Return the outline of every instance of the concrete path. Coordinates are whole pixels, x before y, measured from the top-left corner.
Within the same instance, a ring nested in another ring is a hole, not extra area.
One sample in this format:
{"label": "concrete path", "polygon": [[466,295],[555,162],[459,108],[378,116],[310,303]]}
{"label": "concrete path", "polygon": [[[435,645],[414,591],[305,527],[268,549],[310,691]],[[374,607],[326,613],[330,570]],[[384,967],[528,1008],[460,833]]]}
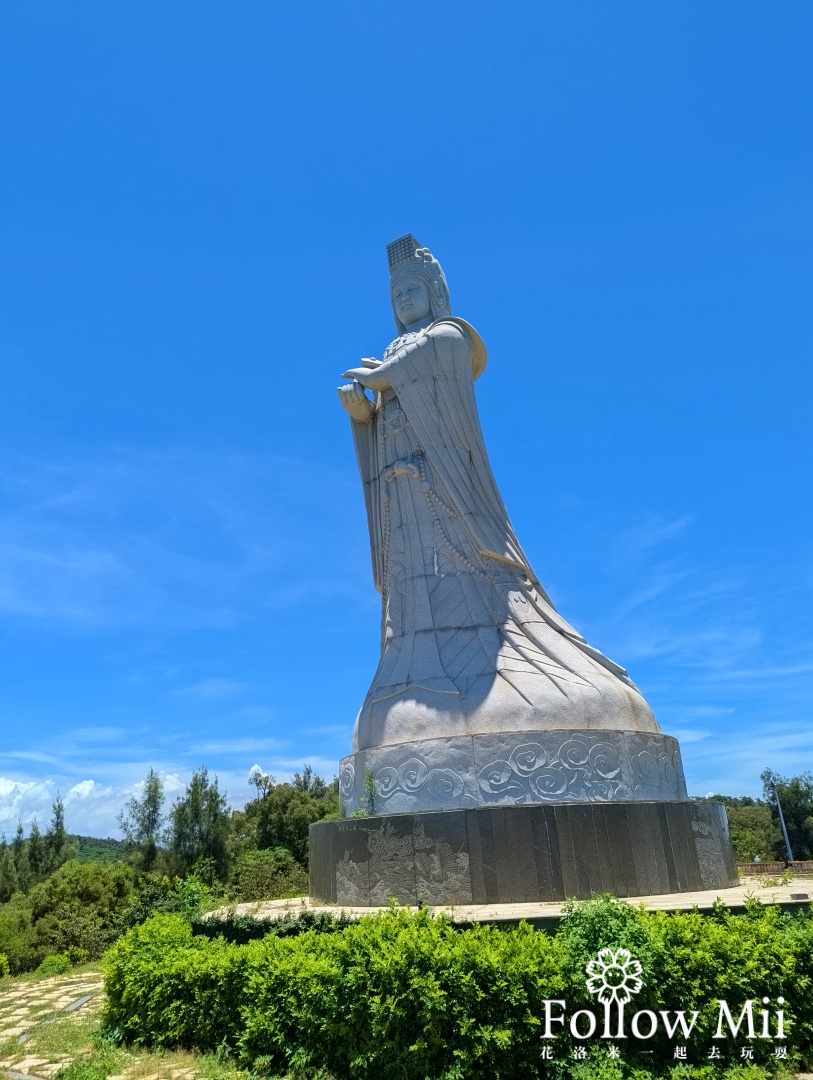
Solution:
{"label": "concrete path", "polygon": [[[765,885],[764,879],[742,879],[737,888],[629,898],[629,902],[636,905],[641,904],[649,911],[674,911],[694,909],[710,910],[718,897],[733,911],[744,910],[746,898],[753,896],[766,904],[778,904],[787,909],[802,908],[809,905],[813,899],[813,879],[800,879],[788,885]],[[524,919],[534,924],[555,926],[562,916],[563,903],[518,903],[440,907],[432,908],[436,913],[444,912],[459,922],[516,922]],[[369,908],[343,907],[312,902],[307,896],[300,898],[239,904],[219,909],[219,914],[251,915],[262,919],[274,919],[287,915],[296,916],[305,911],[337,914],[341,911],[354,918],[383,910],[387,907]],[[793,894],[803,898],[793,899]]]}

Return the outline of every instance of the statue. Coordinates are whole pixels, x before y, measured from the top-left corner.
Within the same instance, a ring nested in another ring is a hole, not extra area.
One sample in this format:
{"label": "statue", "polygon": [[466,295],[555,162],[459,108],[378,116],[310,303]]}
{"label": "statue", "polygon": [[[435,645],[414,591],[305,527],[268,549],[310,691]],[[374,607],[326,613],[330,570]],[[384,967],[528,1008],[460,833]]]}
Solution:
{"label": "statue", "polygon": [[342,376],[354,380],[337,391],[351,422],[367,510],[375,586],[382,594],[381,658],[356,723],[353,751],[424,739],[571,728],[659,733],[660,729],[649,706],[624,669],[595,649],[558,614],[523,552],[511,524],[489,464],[474,396],[474,383],[486,366],[486,347],[472,325],[452,315],[446,279],[438,261],[409,234],[388,245],[391,297],[399,336],[386,348],[381,361],[366,359]]}
{"label": "statue", "polygon": [[408,234],[388,246],[391,294],[398,335],[379,360],[365,359],[346,373],[339,397],[350,417],[368,517],[374,582],[382,597],[381,659],[356,721],[352,753],[339,765],[343,818],[310,825],[310,897],[327,902],[370,907],[396,897],[401,903],[481,904],[560,901],[605,892],[629,897],[727,887],[738,882],[724,806],[688,798],[677,740],[662,733],[648,704],[624,669],[597,650],[558,614],[519,545],[492,474],[477,413],[473,384],[486,367],[486,347],[471,324],[452,315],[445,275],[430,252]]}

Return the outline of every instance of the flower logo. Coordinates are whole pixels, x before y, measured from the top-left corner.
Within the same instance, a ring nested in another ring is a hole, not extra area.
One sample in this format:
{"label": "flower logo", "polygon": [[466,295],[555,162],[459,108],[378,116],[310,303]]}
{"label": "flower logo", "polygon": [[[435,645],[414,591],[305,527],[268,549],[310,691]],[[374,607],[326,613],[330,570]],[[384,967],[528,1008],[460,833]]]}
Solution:
{"label": "flower logo", "polygon": [[[598,953],[597,957],[588,963],[585,969],[588,977],[586,985],[589,992],[596,995],[597,999],[604,1007],[604,1038],[624,1038],[624,1005],[642,989],[642,964],[633,958],[628,950],[622,948],[615,951],[607,947]],[[612,1003],[616,1004],[618,1025],[615,1037],[610,1033],[610,1016]]]}
{"label": "flower logo", "polygon": [[641,979],[642,967],[639,961],[633,959],[629,951],[625,949],[614,950],[605,947],[598,955],[596,959],[590,961],[585,969],[589,977],[586,984],[589,992],[596,995],[598,1000],[607,1007],[614,1001],[620,1005],[630,1001],[632,996],[640,991],[643,984]]}

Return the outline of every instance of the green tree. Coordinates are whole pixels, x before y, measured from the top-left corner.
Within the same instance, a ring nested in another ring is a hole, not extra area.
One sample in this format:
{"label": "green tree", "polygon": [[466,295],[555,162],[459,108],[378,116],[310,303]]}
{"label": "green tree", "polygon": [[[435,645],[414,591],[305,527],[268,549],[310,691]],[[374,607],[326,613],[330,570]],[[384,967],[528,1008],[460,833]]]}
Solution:
{"label": "green tree", "polygon": [[28,860],[33,882],[37,883],[47,876],[48,870],[48,853],[45,841],[40,831],[36,818],[32,824],[27,844]]}
{"label": "green tree", "polygon": [[771,813],[771,809],[765,801],[747,796],[737,797],[722,795],[711,795],[708,800],[724,803],[726,808],[732,845],[737,862],[751,862],[757,857],[762,861],[775,859],[777,850],[782,843],[778,825]]}
{"label": "green tree", "polygon": [[11,852],[16,873],[17,891],[27,892],[32,883],[32,878],[27,847],[24,837],[23,823],[19,821],[11,846]]}
{"label": "green tree", "polygon": [[142,870],[149,871],[155,866],[158,852],[158,843],[164,821],[163,815],[164,789],[163,781],[154,769],[151,767],[144,781],[141,797],[133,795],[119,814],[118,821],[127,842],[135,848],[138,862]]}
{"label": "green tree", "polygon": [[242,854],[235,864],[230,887],[230,895],[236,902],[251,902],[303,895],[308,892],[308,875],[301,865],[286,848],[277,847],[269,849],[248,851]]}
{"label": "green tree", "polygon": [[3,837],[0,847],[0,904],[5,904],[18,889],[18,876],[12,850]]}
{"label": "green tree", "polygon": [[27,898],[20,893],[15,893],[7,903],[0,904],[0,951],[7,956],[12,975],[35,969],[46,953],[37,946],[32,925],[30,905]]}
{"label": "green tree", "polygon": [[48,866],[51,872],[57,869],[71,857],[72,851],[65,823],[64,810],[64,800],[58,794],[52,804],[52,815],[50,824],[44,838],[46,849],[48,853]]}
{"label": "green tree", "polygon": [[217,777],[210,781],[206,765],[195,771],[184,795],[178,798],[170,809],[168,841],[170,851],[175,860],[187,871],[197,864],[205,864],[210,860],[216,875],[221,880],[225,880],[228,874],[230,821],[226,795],[219,791]]}
{"label": "green tree", "polygon": [[792,778],[785,778],[772,770],[766,768],[761,775],[763,782],[765,799],[777,824],[778,848],[776,852],[777,857],[784,858],[786,854],[779,826],[779,812],[777,804],[777,793],[780,801],[794,860],[813,860],[813,772],[808,771]]}
{"label": "green tree", "polygon": [[303,768],[303,774],[295,773],[291,785],[295,790],[309,794],[316,799],[325,799],[328,795],[329,787],[322,777],[315,773],[309,763],[306,763]]}
{"label": "green tree", "polygon": [[132,889],[133,872],[130,867],[123,865],[81,863],[73,860],[64,864],[47,879],[32,889],[29,900],[35,942],[43,954],[63,953],[70,949],[85,950],[91,959],[97,959],[112,943],[123,929],[123,915],[128,906]]}
{"label": "green tree", "polygon": [[250,804],[246,809],[248,815],[252,820],[255,845],[259,849],[286,847],[303,866],[307,867],[309,827],[314,822],[339,815],[338,782],[328,785],[319,777],[314,777],[310,767],[306,766],[304,775],[296,774],[292,782],[271,786],[259,802]]}

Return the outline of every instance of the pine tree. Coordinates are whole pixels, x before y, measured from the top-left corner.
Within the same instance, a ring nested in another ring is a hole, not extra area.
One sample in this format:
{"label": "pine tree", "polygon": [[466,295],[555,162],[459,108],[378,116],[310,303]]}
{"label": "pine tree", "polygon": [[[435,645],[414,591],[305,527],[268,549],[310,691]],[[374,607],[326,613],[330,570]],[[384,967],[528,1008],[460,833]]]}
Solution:
{"label": "pine tree", "polygon": [[15,870],[16,886],[15,891],[27,892],[33,883],[29,863],[27,845],[24,838],[23,822],[19,821],[11,847],[11,854]]}
{"label": "pine tree", "polygon": [[27,846],[28,854],[28,861],[33,882],[37,883],[45,878],[48,872],[48,853],[36,819],[32,824]]}
{"label": "pine tree", "polygon": [[220,879],[224,881],[228,870],[229,852],[228,848],[229,822],[228,806],[225,794],[219,792],[217,778],[210,782],[206,765],[195,771],[183,797],[176,800],[170,811],[169,843],[171,852],[188,870],[201,861],[209,862]]}
{"label": "pine tree", "polygon": [[64,863],[70,856],[70,850],[64,816],[64,800],[58,794],[52,805],[52,818],[44,838],[48,856],[48,868],[51,873]]}
{"label": "pine tree", "polygon": [[4,836],[0,845],[0,903],[5,903],[18,889],[18,883],[17,872],[12,850],[7,843]]}
{"label": "pine tree", "polygon": [[150,870],[156,862],[159,839],[163,824],[163,815],[164,789],[162,779],[151,767],[144,781],[141,799],[133,795],[118,816],[118,821],[126,840],[137,849],[138,859],[144,870]]}

